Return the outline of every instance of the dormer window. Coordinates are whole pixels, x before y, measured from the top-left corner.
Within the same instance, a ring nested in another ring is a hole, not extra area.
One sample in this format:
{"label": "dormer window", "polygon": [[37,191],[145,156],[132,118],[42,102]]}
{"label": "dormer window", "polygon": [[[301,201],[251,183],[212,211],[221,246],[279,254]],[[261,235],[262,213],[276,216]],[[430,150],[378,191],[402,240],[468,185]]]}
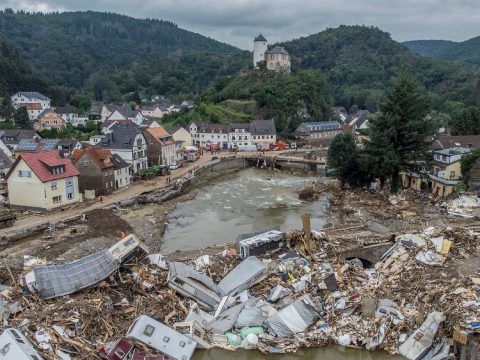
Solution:
{"label": "dormer window", "polygon": [[65,166],[63,165],[59,165],[61,166],[55,166],[51,168],[51,173],[54,174],[61,174],[65,172]]}

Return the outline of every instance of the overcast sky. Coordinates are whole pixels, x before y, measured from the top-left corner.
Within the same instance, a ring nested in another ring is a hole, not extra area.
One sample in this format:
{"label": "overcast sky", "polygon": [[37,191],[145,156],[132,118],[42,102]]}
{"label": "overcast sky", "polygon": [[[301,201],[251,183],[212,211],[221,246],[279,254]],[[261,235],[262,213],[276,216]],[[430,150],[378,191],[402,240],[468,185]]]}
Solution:
{"label": "overcast sky", "polygon": [[260,32],[272,43],[317,33],[328,27],[335,27],[342,24],[374,25],[390,33],[395,40],[432,39],[464,40],[480,35],[480,1],[474,0],[281,0],[99,0],[0,0],[0,8],[8,7],[30,11],[49,11],[90,10],[115,12],[139,18],[149,17],[173,21],[181,27],[251,51],[253,38]]}

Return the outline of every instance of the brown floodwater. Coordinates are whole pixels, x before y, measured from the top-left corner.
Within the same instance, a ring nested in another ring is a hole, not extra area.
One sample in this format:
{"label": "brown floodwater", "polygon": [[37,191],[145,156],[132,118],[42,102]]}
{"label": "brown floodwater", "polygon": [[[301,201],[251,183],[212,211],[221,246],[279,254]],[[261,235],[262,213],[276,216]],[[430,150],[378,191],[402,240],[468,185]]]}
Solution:
{"label": "brown floodwater", "polygon": [[219,349],[203,350],[197,350],[191,360],[221,360],[225,359],[246,360],[257,360],[261,359],[276,360],[364,360],[380,360],[384,359],[401,360],[405,360],[404,356],[396,355],[389,355],[388,353],[381,351],[370,352],[365,350],[349,348],[338,346],[328,346],[324,347],[299,350],[298,352],[289,354],[270,354],[266,355],[258,351],[249,350],[249,351],[240,349],[234,352]]}

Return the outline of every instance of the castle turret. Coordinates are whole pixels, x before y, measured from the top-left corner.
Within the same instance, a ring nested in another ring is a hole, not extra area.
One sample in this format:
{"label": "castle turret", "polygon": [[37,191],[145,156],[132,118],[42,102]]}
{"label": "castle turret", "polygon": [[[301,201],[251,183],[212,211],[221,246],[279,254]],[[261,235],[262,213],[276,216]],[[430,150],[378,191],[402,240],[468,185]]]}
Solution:
{"label": "castle turret", "polygon": [[261,34],[254,39],[253,61],[254,68],[258,68],[258,63],[265,60],[265,52],[267,49],[267,42],[266,38],[262,35]]}

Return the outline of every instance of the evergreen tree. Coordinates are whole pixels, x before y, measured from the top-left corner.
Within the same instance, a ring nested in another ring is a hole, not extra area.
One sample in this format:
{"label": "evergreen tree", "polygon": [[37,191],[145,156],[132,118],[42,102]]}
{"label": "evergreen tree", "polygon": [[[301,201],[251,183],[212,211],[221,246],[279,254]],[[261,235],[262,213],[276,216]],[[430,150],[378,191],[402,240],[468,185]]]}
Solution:
{"label": "evergreen tree", "polygon": [[26,108],[22,106],[17,109],[14,113],[13,118],[15,124],[18,128],[25,129],[32,129],[33,125],[29,118],[28,112],[27,112]]}
{"label": "evergreen tree", "polygon": [[471,106],[461,112],[454,122],[453,127],[452,133],[455,135],[480,135],[480,109],[477,107]]}
{"label": "evergreen tree", "polygon": [[15,110],[12,105],[11,100],[9,96],[4,96],[2,100],[2,102],[0,106],[0,117],[4,119],[5,123],[11,123],[13,119],[13,115],[15,111]]}
{"label": "evergreen tree", "polygon": [[351,134],[346,134],[340,133],[334,137],[328,148],[328,156],[327,154],[328,166],[332,175],[338,174],[339,169],[345,164],[347,160],[351,158],[356,152],[356,146],[354,138]]}
{"label": "evergreen tree", "polygon": [[387,179],[391,179],[391,192],[397,192],[399,187],[400,172],[406,170],[417,170],[420,161],[424,160],[429,145],[426,141],[426,136],[434,134],[434,127],[430,118],[426,116],[430,111],[425,97],[420,91],[417,83],[410,75],[402,75],[394,81],[393,87],[386,91],[385,99],[380,105],[380,112],[378,116],[372,117],[369,121],[368,135],[369,139],[365,141],[364,159],[368,165],[370,173],[380,179],[382,186]]}
{"label": "evergreen tree", "polygon": [[141,105],[141,98],[138,92],[139,91],[134,91],[134,92],[131,97],[131,101],[135,102],[135,104],[140,105]]}

